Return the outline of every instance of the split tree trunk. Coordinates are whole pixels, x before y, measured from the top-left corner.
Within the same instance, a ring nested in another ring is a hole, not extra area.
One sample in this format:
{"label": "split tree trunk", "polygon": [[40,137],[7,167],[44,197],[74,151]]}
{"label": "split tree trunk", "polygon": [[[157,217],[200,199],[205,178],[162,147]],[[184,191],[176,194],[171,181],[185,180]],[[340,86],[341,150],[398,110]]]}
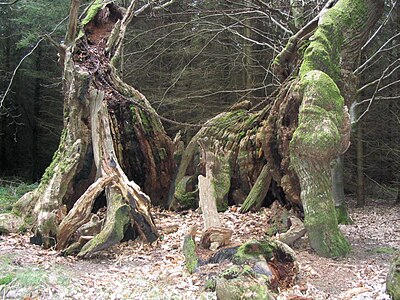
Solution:
{"label": "split tree trunk", "polygon": [[141,93],[121,81],[115,68],[118,64],[123,39],[127,25],[139,14],[151,8],[151,3],[135,11],[134,6],[135,0],[125,11],[112,2],[93,1],[79,27],[77,23],[78,10],[80,1],[72,0],[71,5],[69,30],[66,37],[67,45],[61,48],[60,56],[64,65],[64,87],[65,93],[64,116],[64,127],[59,147],[39,186],[34,192],[24,196],[15,206],[14,211],[26,216],[31,215],[37,238],[46,248],[55,244],[57,250],[62,250],[81,238],[77,235],[96,213],[103,224],[91,237],[85,237],[85,242],[74,248],[79,256],[89,257],[94,253],[121,241],[127,234],[137,236],[151,243],[159,237],[150,212],[151,203],[165,205],[174,168],[172,141],[165,134],[163,127],[149,103]]}
{"label": "split tree trunk", "polygon": [[[264,165],[269,164],[271,168],[271,185],[266,197],[267,204],[277,199],[282,203],[291,206],[301,214],[304,207],[304,221],[312,248],[323,256],[338,256],[346,254],[350,249],[348,243],[338,228],[332,191],[331,162],[346,150],[349,144],[350,122],[344,100],[338,87],[341,78],[340,71],[341,66],[347,71],[346,60],[355,61],[351,53],[359,51],[369,32],[379,17],[383,7],[383,1],[361,0],[333,0],[328,2],[322,13],[293,36],[284,50],[275,60],[276,75],[284,81],[279,91],[275,93],[273,101],[260,111],[252,112],[241,106],[236,110],[222,114],[211,120],[205,126],[193,139],[183,155],[175,186],[181,186],[184,179],[187,193],[195,190],[195,183],[186,186],[188,176],[194,179],[202,170],[202,166],[197,164],[196,159],[199,151],[196,147],[196,140],[207,136],[209,140],[207,151],[214,153],[217,161],[223,158],[226,163],[220,171],[223,175],[215,183],[215,187],[224,186],[217,194],[219,198],[228,197],[238,203],[260,185],[253,185],[259,176],[269,178],[262,170]],[[182,203],[181,199],[186,199],[183,189],[175,190],[174,197],[171,201],[171,207],[179,207]],[[308,43],[303,54],[299,49],[305,42]],[[306,38],[314,31],[312,37],[306,42]]]}

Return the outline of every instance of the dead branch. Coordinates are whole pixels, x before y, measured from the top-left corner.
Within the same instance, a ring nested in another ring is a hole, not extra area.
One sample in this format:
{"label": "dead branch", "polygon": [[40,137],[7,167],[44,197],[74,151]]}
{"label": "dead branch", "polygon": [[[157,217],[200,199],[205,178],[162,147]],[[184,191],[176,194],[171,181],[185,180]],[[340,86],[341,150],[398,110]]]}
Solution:
{"label": "dead branch", "polygon": [[13,0],[15,1],[7,2],[0,2],[0,6],[12,5],[20,1],[21,0]]}

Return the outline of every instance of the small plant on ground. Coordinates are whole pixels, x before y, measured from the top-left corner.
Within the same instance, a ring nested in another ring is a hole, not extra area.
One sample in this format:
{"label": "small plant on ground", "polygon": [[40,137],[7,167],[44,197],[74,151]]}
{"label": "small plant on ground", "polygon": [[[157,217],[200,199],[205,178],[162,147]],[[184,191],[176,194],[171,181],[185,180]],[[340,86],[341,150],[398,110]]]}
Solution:
{"label": "small plant on ground", "polygon": [[37,187],[36,183],[32,184],[26,183],[18,179],[0,179],[0,213],[3,213],[11,211],[13,204],[22,196],[26,193],[33,190]]}

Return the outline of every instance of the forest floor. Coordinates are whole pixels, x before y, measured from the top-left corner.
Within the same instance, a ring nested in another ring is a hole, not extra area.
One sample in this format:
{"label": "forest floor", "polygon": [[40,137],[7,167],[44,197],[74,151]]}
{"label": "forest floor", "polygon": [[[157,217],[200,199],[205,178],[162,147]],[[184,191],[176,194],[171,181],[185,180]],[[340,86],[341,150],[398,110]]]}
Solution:
{"label": "forest floor", "polygon": [[[201,215],[195,212],[174,213],[155,209],[154,216],[163,238],[156,244],[151,246],[133,241],[123,243],[101,253],[96,258],[83,260],[72,257],[62,257],[54,250],[44,250],[37,246],[29,244],[29,235],[16,235],[0,236],[0,299],[187,299],[216,299],[215,293],[203,291],[203,286],[209,275],[217,272],[222,267],[218,265],[208,265],[200,267],[196,273],[190,275],[184,270],[181,248],[182,240],[189,227],[195,224],[201,226],[202,222]],[[338,259],[329,259],[318,257],[304,242],[295,249],[299,265],[299,275],[295,286],[281,293],[277,299],[344,299],[390,299],[385,292],[385,280],[390,260],[396,249],[400,249],[400,206],[388,201],[369,200],[365,208],[356,208],[350,200],[350,212],[355,224],[340,227],[352,245],[352,251],[347,257]],[[262,238],[272,211],[266,208],[257,213],[239,214],[236,207],[232,207],[226,212],[220,214],[224,225],[234,230],[232,241],[236,244],[255,238]]]}

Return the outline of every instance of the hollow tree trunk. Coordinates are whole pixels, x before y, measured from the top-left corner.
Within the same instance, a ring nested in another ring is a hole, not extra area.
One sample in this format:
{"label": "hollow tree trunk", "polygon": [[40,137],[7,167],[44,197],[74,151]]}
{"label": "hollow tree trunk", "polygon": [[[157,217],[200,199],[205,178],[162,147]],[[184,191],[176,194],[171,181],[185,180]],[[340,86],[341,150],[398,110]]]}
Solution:
{"label": "hollow tree trunk", "polygon": [[[264,166],[268,163],[271,167],[271,176],[264,176],[266,184],[271,184],[265,200],[271,202],[277,198],[282,203],[293,207],[301,214],[304,207],[304,221],[312,248],[323,256],[338,256],[346,254],[349,250],[349,244],[339,230],[332,193],[331,162],[346,150],[349,144],[350,122],[344,100],[338,87],[340,80],[340,67],[344,65],[343,60],[353,59],[349,53],[359,50],[366,38],[369,31],[377,20],[383,7],[383,1],[361,0],[333,0],[328,2],[322,13],[291,38],[287,46],[275,60],[276,75],[284,81],[270,103],[258,112],[249,111],[243,105],[235,106],[235,110],[224,113],[209,121],[190,142],[183,156],[174,186],[181,186],[184,181],[186,189],[175,189],[175,194],[170,207],[184,206],[182,199],[188,199],[187,195],[195,190],[195,183],[187,185],[187,178],[193,178],[205,170],[195,161],[199,151],[196,147],[196,141],[206,136],[209,140],[207,151],[212,152],[218,162],[223,156],[227,164],[221,171],[221,180],[215,182],[216,186],[224,186],[219,197],[228,197],[240,203],[245,197],[252,189],[259,188],[261,179],[254,185]],[[312,37],[307,41],[307,37],[314,31]],[[298,49],[305,49],[304,53]]]}
{"label": "hollow tree trunk", "polygon": [[126,27],[138,14],[144,12],[152,7],[152,2],[135,11],[134,6],[135,0],[125,11],[112,2],[95,1],[89,8],[78,33],[77,15],[80,1],[72,0],[71,5],[69,30],[66,37],[67,45],[61,48],[60,57],[64,64],[64,88],[65,92],[64,115],[64,127],[59,147],[38,188],[32,193],[25,195],[17,204],[13,210],[24,216],[31,215],[37,238],[41,238],[44,248],[56,243],[57,250],[63,250],[78,239],[77,233],[97,214],[101,220],[102,227],[74,250],[80,256],[87,257],[122,240],[126,233],[138,235],[145,241],[152,242],[159,237],[150,212],[151,203],[149,196],[154,204],[165,204],[174,168],[172,142],[165,133],[162,125],[145,97],[132,87],[122,82],[116,71]]}

